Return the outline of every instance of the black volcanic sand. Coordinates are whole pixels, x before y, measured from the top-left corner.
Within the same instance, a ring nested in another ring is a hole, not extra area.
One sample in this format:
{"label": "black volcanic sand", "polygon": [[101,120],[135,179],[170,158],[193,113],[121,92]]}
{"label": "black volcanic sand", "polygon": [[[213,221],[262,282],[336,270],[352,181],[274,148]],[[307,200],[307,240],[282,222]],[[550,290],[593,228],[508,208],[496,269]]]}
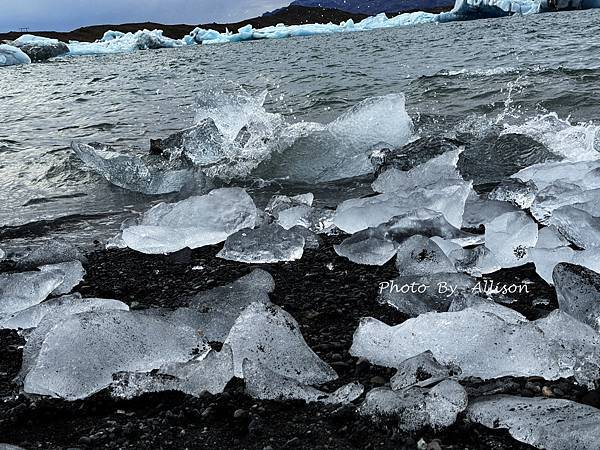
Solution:
{"label": "black volcanic sand", "polygon": [[[133,400],[113,400],[104,392],[83,401],[72,402],[21,395],[11,381],[20,368],[23,341],[14,331],[0,331],[0,395],[5,399],[0,404],[0,441],[28,448],[248,448],[252,449],[307,448],[415,448],[422,438],[430,449],[519,449],[532,448],[513,440],[506,430],[491,430],[467,423],[462,416],[450,429],[439,432],[428,430],[409,435],[400,431],[394,422],[374,423],[356,414],[352,406],[327,406],[296,401],[257,401],[245,395],[243,380],[233,379],[223,394],[194,397],[175,392],[148,394]],[[393,309],[376,303],[378,283],[396,277],[393,262],[381,267],[359,266],[336,255],[332,247],[342,237],[325,237],[321,250],[308,250],[300,261],[259,266],[271,273],[276,283],[276,290],[271,296],[272,301],[286,310],[299,322],[303,336],[316,353],[336,370],[341,378],[323,387],[329,390],[357,379],[368,389],[386,384],[395,371],[357,360],[348,353],[360,317],[371,316],[390,324],[400,323],[407,318]],[[222,260],[215,257],[220,245],[196,250],[182,257],[144,255],[128,250],[99,251],[89,255],[86,279],[78,290],[86,297],[118,298],[135,308],[183,306],[191,294],[228,283],[251,271],[255,266]],[[538,378],[524,379],[511,378],[485,382],[470,380],[464,384],[471,395],[488,392],[535,396],[550,388],[553,395],[600,407],[600,391],[587,391],[568,380],[547,382]],[[531,266],[515,270],[505,270],[494,275],[494,281],[509,283],[531,282],[529,295],[522,295],[510,306],[532,319],[543,316],[557,307],[553,290],[538,277]],[[532,300],[539,297],[549,299],[549,305],[534,306]]]}

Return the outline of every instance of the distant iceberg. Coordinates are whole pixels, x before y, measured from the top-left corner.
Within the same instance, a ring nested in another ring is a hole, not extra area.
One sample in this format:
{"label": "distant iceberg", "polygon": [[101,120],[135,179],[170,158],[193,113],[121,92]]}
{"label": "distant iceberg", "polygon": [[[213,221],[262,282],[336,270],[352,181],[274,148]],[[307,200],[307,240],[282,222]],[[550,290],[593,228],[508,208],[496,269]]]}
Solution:
{"label": "distant iceberg", "polygon": [[180,47],[186,45],[184,41],[163,36],[163,30],[141,30],[134,33],[123,33],[115,31],[109,31],[105,33],[102,39],[93,43],[72,41],[68,45],[70,55],[84,55],[107,54],[133,52],[139,50]]}
{"label": "distant iceberg", "polygon": [[0,66],[7,66],[14,65],[27,64],[31,63],[30,57],[18,48],[13,46],[4,44],[0,44]]}

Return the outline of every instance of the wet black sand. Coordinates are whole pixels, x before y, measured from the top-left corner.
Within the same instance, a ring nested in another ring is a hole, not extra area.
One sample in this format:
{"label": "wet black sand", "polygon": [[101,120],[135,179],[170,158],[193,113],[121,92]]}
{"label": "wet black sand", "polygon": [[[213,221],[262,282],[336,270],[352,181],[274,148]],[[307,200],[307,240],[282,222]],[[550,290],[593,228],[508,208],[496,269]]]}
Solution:
{"label": "wet black sand", "polygon": [[[420,439],[429,444],[427,448],[518,449],[530,447],[515,441],[505,430],[491,430],[469,424],[461,417],[452,428],[439,432],[428,430],[410,435],[400,432],[394,423],[374,424],[356,414],[352,407],[325,406],[293,401],[257,401],[243,394],[243,381],[234,379],[223,394],[197,398],[173,392],[146,395],[130,401],[114,400],[103,392],[84,401],[70,402],[21,396],[11,380],[20,368],[22,339],[13,331],[0,331],[0,397],[0,441],[28,448],[246,448],[255,449],[274,448],[416,448]],[[394,310],[375,302],[379,282],[391,279],[396,275],[393,263],[380,267],[358,266],[336,255],[332,247],[341,237],[326,237],[320,250],[308,250],[301,261],[260,266],[274,276],[276,289],[270,300],[285,309],[299,322],[304,338],[320,357],[333,366],[341,378],[324,387],[331,389],[357,379],[368,389],[387,383],[395,371],[359,361],[347,354],[360,317],[372,316],[392,325],[407,319]],[[78,290],[84,295],[120,299],[134,308],[183,306],[191,294],[228,283],[251,271],[255,267],[214,258],[220,245],[196,250],[180,257],[149,256],[126,250],[98,251],[89,255],[86,278]],[[550,388],[553,395],[600,407],[600,391],[589,392],[568,380],[546,382],[540,379],[505,379],[484,383],[473,379],[465,385],[471,394],[490,391],[540,397],[543,387]],[[530,295],[522,295],[510,306],[533,320],[558,307],[553,291],[538,277],[532,266],[493,274],[494,281],[510,283],[531,280]],[[549,299],[549,305],[533,306],[532,300],[539,297]],[[11,269],[5,262],[2,269]]]}

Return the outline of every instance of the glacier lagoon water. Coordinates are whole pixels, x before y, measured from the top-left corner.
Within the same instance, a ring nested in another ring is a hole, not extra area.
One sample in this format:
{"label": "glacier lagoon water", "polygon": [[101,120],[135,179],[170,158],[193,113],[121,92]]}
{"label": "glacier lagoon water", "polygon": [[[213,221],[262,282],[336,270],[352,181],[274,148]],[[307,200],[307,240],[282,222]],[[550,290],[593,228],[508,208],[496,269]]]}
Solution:
{"label": "glacier lagoon water", "polygon": [[[600,51],[600,11],[592,10],[409,27],[356,33],[210,46],[197,46],[122,54],[61,58],[48,63],[4,68],[0,74],[0,167],[1,181],[0,238],[3,247],[20,246],[51,235],[68,234],[83,244],[112,235],[122,221],[158,201],[177,196],[142,196],[111,185],[102,178],[85,170],[69,148],[71,141],[102,142],[122,148],[137,147],[141,153],[149,148],[149,139],[162,137],[194,123],[198,101],[209,92],[239,94],[242,90],[257,95],[266,90],[265,109],[289,123],[303,122],[328,123],[367,98],[404,92],[415,136],[452,137],[472,147],[471,167],[463,167],[479,184],[496,182],[502,161],[519,160],[529,166],[539,149],[533,142],[558,155],[589,152],[599,148],[597,126],[600,122]],[[262,173],[262,180],[243,181],[259,204],[274,193],[315,192],[317,204],[332,204],[369,190],[370,179],[314,184],[272,182]],[[506,143],[509,134],[517,137]]]}

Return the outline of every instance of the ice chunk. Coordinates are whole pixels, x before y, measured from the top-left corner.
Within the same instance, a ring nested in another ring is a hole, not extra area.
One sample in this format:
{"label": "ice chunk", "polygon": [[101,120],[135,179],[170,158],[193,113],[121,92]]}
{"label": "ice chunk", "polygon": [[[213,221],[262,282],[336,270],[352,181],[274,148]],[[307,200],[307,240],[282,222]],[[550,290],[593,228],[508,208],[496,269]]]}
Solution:
{"label": "ice chunk", "polygon": [[475,229],[506,213],[519,211],[516,207],[510,203],[504,201],[500,201],[485,199],[481,199],[477,198],[468,198],[465,207],[462,226],[465,228]]}
{"label": "ice chunk", "polygon": [[488,379],[506,376],[540,376],[550,380],[577,375],[579,365],[584,364],[592,367],[586,370],[598,369],[597,356],[600,349],[600,334],[565,314],[561,316],[553,315],[535,322],[522,322],[511,316],[507,319],[503,312],[506,308],[497,305],[499,314],[493,313],[493,305],[488,305],[485,310],[470,308],[458,312],[429,313],[410,319],[399,325],[391,327],[373,318],[362,319],[356,331],[350,352],[353,356],[365,358],[375,364],[397,368],[400,363],[429,349],[440,363],[458,365],[462,370],[461,377],[477,377]]}
{"label": "ice chunk", "polygon": [[485,225],[485,244],[492,252],[501,266],[505,268],[515,267],[528,263],[528,249],[535,246],[538,238],[538,226],[525,212],[512,212],[501,215]]}
{"label": "ice chunk", "polygon": [[277,222],[281,226],[286,229],[290,229],[297,226],[303,227],[315,233],[329,233],[336,227],[333,223],[334,210],[322,208],[315,208],[304,205],[289,208],[279,212]]}
{"label": "ice chunk", "polygon": [[565,263],[560,263],[554,269],[552,277],[556,288],[557,296],[560,309],[570,315],[600,332],[600,274],[584,267]]}
{"label": "ice chunk", "polygon": [[17,47],[5,44],[0,44],[0,66],[5,66],[26,64],[30,64],[31,60],[28,55],[21,50]]}
{"label": "ice chunk", "polygon": [[485,274],[492,273],[501,269],[502,267],[493,253],[485,245],[481,245],[474,248],[461,248],[451,251],[448,256],[454,263],[457,270],[476,277],[480,277]]}
{"label": "ice chunk", "polygon": [[464,182],[456,167],[462,148],[436,157],[407,171],[402,171],[396,168],[390,168],[380,174],[376,180],[372,183],[372,187],[375,192],[383,193],[387,193],[399,191],[408,192],[414,189],[430,186],[434,186],[459,184]]}
{"label": "ice chunk", "polygon": [[428,426],[437,430],[450,426],[455,422],[458,414],[466,409],[468,402],[468,397],[466,392],[460,384],[451,380],[444,380],[430,390],[416,387],[401,391],[396,391],[383,387],[374,389],[367,393],[365,400],[358,409],[361,415],[367,415],[376,418],[397,417],[399,427],[405,431],[416,431]]}
{"label": "ice chunk", "polygon": [[78,260],[83,263],[87,262],[86,258],[76,246],[60,238],[49,240],[17,260],[17,267],[20,269],[31,269],[46,265],[62,263]]}
{"label": "ice chunk", "polygon": [[311,207],[314,200],[314,195],[311,193],[307,193],[291,197],[284,195],[276,195],[271,198],[265,210],[268,214],[272,215],[275,219],[279,219],[279,213],[293,207],[301,206],[306,207]]}
{"label": "ice chunk", "polygon": [[[470,308],[494,314],[507,322],[516,324],[527,322],[527,319],[521,314],[514,310],[496,303],[495,301],[475,295],[464,295],[453,299],[448,309],[449,312],[463,311],[468,308]],[[480,289],[485,293],[485,282],[481,286],[481,281],[480,284],[476,289]]]}
{"label": "ice chunk", "polygon": [[6,258],[6,254],[4,250],[0,249],[0,261],[1,261]]}
{"label": "ice chunk", "polygon": [[454,265],[437,244],[432,240],[420,235],[416,235],[407,239],[399,245],[397,252],[396,265],[400,276],[415,276],[432,274],[437,273],[451,273],[456,272]]}
{"label": "ice chunk", "polygon": [[245,359],[259,363],[278,374],[305,384],[321,384],[337,378],[337,374],[308,347],[301,334],[298,323],[286,312],[277,306],[258,303],[253,303],[242,313],[233,326],[225,343],[231,346],[234,355],[235,375],[241,378],[243,374],[242,364]]}
{"label": "ice chunk", "polygon": [[56,324],[46,336],[38,356],[24,380],[24,392],[59,397],[69,400],[81,399],[90,396],[111,384],[113,374],[120,372],[142,372],[157,369],[169,363],[187,362],[197,355],[208,351],[208,346],[197,334],[193,328],[170,321],[160,314],[144,312],[114,311],[95,311],[70,316],[63,321]]}
{"label": "ice chunk", "polygon": [[481,397],[471,402],[467,410],[467,419],[493,429],[507,429],[515,439],[538,448],[543,448],[549,450],[587,450],[598,447],[600,440],[600,410],[591,406],[577,403],[566,399],[553,399],[536,397],[532,398],[504,395]]}
{"label": "ice chunk", "polygon": [[454,298],[462,296],[470,292],[476,285],[476,280],[468,275],[456,273],[434,273],[429,275],[413,276],[401,276],[388,282],[380,283],[378,301],[392,306],[401,312],[411,317],[415,317],[421,314],[432,311],[447,311],[450,304]]}
{"label": "ice chunk", "polygon": [[248,263],[271,263],[283,261],[293,261],[301,258],[304,251],[305,240],[302,235],[292,230],[287,230],[276,224],[270,224],[254,229],[243,229],[235,233],[228,237],[223,248],[216,256],[224,259]]}
{"label": "ice chunk", "polygon": [[593,202],[597,201],[600,194],[600,189],[585,190],[574,184],[559,181],[550,185],[538,193],[531,207],[531,213],[539,222],[547,224],[554,211],[564,206],[572,205],[584,211],[590,210],[596,213]]}
{"label": "ice chunk", "polygon": [[196,184],[195,171],[191,168],[164,161],[158,161],[152,162],[135,155],[128,155],[114,151],[111,147],[100,144],[87,144],[72,142],[71,147],[79,159],[94,171],[98,173],[111,183],[122,188],[151,195],[179,192],[186,185]]}
{"label": "ice chunk", "polygon": [[549,219],[549,223],[555,226],[563,236],[576,245],[585,249],[600,247],[600,217],[595,217],[584,211],[571,206],[564,206],[553,211],[552,217]]}
{"label": "ice chunk", "polygon": [[203,337],[210,341],[223,342],[237,318],[250,303],[257,302],[266,304],[270,303],[268,294],[274,290],[275,286],[274,281],[270,274],[260,269],[256,269],[249,274],[227,285],[218,287],[195,295],[189,302],[189,306],[200,313],[200,322],[197,326],[201,331]]}
{"label": "ice chunk", "polygon": [[14,45],[18,47],[29,56],[32,61],[44,61],[51,58],[67,54],[69,50],[68,46],[64,43],[57,40],[28,34],[24,34],[12,42]]}
{"label": "ice chunk", "polygon": [[109,299],[89,298],[81,298],[81,294],[75,294],[51,299],[12,314],[1,320],[0,321],[0,328],[17,329],[28,329],[37,327],[43,320],[53,320],[53,324],[69,315],[75,314],[88,311],[116,309],[125,310],[129,309],[127,305],[121,301]]}
{"label": "ice chunk", "polygon": [[198,359],[182,363],[172,363],[162,366],[158,371],[148,372],[125,372],[117,374],[110,387],[112,395],[116,397],[130,399],[148,392],[158,392],[170,390],[183,392],[189,395],[199,396],[204,392],[215,394],[222,393],[227,384],[233,377],[233,357],[231,349],[224,345],[220,352],[211,349],[210,351]]}
{"label": "ice chunk", "polygon": [[480,237],[460,230],[449,224],[442,214],[431,210],[419,209],[394,217],[386,223],[374,228],[370,228],[360,231],[343,241],[340,245],[334,246],[336,253],[349,259],[354,262],[362,264],[383,265],[393,257],[399,244],[409,237],[417,234],[428,237],[438,236],[458,242],[465,245],[476,244],[482,242]]}
{"label": "ice chunk", "polygon": [[538,240],[535,248],[542,249],[553,249],[569,245],[568,241],[558,232],[557,227],[552,226],[542,228],[538,232]]}
{"label": "ice chunk", "polygon": [[588,189],[592,189],[600,187],[600,185],[594,186],[595,182],[589,183],[583,183],[586,174],[595,169],[600,168],[600,160],[572,162],[566,160],[558,162],[550,162],[533,165],[524,169],[511,176],[511,178],[516,178],[525,182],[532,181],[540,191],[544,189],[558,180],[568,183],[579,185]]}
{"label": "ice chunk", "polygon": [[80,261],[71,261],[62,263],[47,265],[39,267],[39,270],[43,272],[50,272],[55,271],[63,274],[64,278],[62,283],[50,294],[55,295],[61,295],[70,293],[76,285],[77,285],[82,281],[86,273]]}
{"label": "ice chunk", "polygon": [[257,211],[253,201],[243,189],[237,188],[224,188],[214,190],[203,196],[194,196],[180,202],[169,204],[162,203],[152,208],[143,215],[139,225],[128,227],[123,230],[122,237],[127,246],[140,252],[153,254],[174,252],[187,247],[195,248],[218,243],[223,241],[230,235],[241,229],[255,227]]}
{"label": "ice chunk", "polygon": [[538,191],[537,186],[531,181],[525,182],[517,178],[511,178],[500,183],[493,191],[488,194],[488,199],[498,201],[509,202],[520,208],[525,209],[529,208],[532,204]]}
{"label": "ice chunk", "polygon": [[286,127],[281,134],[279,145],[269,160],[262,163],[254,174],[263,178],[286,178],[292,181],[315,182],[325,182],[364,175],[373,172],[369,157],[372,147],[382,142],[394,147],[400,146],[406,143],[413,133],[412,121],[406,110],[404,94],[400,93],[368,98],[351,108],[331,123],[325,125],[321,124],[301,122]]}
{"label": "ice chunk", "polygon": [[402,390],[417,385],[422,387],[436,383],[444,379],[460,374],[460,367],[443,365],[436,360],[431,351],[428,350],[402,362],[397,369],[397,371],[390,381],[390,385],[393,390]]}
{"label": "ice chunk", "polygon": [[23,310],[39,303],[46,299],[51,293],[63,283],[65,276],[63,272],[59,271],[52,271],[40,272],[36,271],[34,272],[27,272],[7,274],[0,274],[0,317],[4,317],[10,314]]}
{"label": "ice chunk", "polygon": [[393,193],[382,194],[365,198],[347,200],[339,205],[334,216],[334,224],[342,230],[348,233],[355,233],[370,227],[375,227],[388,221],[393,217],[421,208],[432,210],[442,213],[447,221],[455,227],[461,228],[465,202],[472,189],[470,184],[460,184],[432,189],[415,189],[410,194],[400,195]]}
{"label": "ice chunk", "polygon": [[246,392],[254,398],[268,400],[288,400],[292,399],[303,400],[306,402],[319,402],[329,404],[347,404],[359,397],[363,393],[364,387],[358,383],[351,383],[344,386],[332,393],[327,393],[293,379],[276,373],[258,362],[245,359],[243,362],[243,372],[246,385]]}

